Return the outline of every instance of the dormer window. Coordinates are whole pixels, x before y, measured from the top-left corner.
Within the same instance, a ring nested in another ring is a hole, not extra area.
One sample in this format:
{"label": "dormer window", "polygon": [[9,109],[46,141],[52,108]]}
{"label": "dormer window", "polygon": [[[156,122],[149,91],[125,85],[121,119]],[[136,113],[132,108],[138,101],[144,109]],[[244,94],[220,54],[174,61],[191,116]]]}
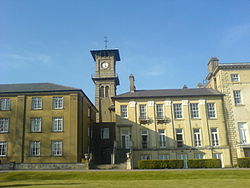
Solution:
{"label": "dormer window", "polygon": [[237,74],[231,74],[231,81],[234,82],[239,82],[239,75]]}

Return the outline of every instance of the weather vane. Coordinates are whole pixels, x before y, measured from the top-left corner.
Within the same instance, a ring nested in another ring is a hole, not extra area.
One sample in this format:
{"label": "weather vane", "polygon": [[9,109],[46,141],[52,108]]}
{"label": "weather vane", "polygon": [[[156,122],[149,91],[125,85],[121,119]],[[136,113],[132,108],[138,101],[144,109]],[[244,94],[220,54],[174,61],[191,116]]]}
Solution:
{"label": "weather vane", "polygon": [[105,49],[107,49],[107,43],[110,41],[108,41],[106,36],[104,37]]}

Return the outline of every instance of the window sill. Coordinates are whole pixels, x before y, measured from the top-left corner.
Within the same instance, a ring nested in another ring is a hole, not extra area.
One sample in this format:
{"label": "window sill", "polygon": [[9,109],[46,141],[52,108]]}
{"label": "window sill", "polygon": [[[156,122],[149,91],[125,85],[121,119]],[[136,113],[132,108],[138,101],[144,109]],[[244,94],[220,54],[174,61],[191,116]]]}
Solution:
{"label": "window sill", "polygon": [[240,107],[245,106],[245,104],[235,104],[235,107]]}
{"label": "window sill", "polygon": [[0,132],[0,134],[8,134],[10,132]]}
{"label": "window sill", "polygon": [[212,118],[214,117],[209,118],[211,117],[207,118],[210,120],[218,120],[218,118],[216,117]]}
{"label": "window sill", "polygon": [[173,120],[179,121],[183,121],[185,119],[183,118],[176,118]]}

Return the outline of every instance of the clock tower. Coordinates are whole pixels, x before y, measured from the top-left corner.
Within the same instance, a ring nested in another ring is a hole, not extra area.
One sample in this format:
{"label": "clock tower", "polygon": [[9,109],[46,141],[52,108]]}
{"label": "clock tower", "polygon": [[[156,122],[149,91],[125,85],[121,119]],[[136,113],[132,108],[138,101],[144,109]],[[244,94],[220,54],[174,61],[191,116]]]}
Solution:
{"label": "clock tower", "polygon": [[92,50],[90,51],[94,60],[96,64],[96,70],[95,74],[92,75],[92,79],[95,84],[96,88],[95,89],[95,105],[99,112],[97,113],[96,122],[113,122],[115,121],[114,112],[114,105],[111,98],[112,97],[116,95],[116,88],[118,84],[119,86],[119,79],[116,73],[116,62],[121,60],[120,59],[119,50],[117,49],[106,49],[102,50]]}

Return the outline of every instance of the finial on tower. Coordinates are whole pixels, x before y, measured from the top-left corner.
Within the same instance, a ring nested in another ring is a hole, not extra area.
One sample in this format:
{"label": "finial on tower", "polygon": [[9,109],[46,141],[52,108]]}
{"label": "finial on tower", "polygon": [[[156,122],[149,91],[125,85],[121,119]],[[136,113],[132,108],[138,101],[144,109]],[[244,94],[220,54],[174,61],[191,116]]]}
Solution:
{"label": "finial on tower", "polygon": [[110,42],[106,39],[108,39],[106,36],[104,37],[105,49],[107,49],[107,43]]}

